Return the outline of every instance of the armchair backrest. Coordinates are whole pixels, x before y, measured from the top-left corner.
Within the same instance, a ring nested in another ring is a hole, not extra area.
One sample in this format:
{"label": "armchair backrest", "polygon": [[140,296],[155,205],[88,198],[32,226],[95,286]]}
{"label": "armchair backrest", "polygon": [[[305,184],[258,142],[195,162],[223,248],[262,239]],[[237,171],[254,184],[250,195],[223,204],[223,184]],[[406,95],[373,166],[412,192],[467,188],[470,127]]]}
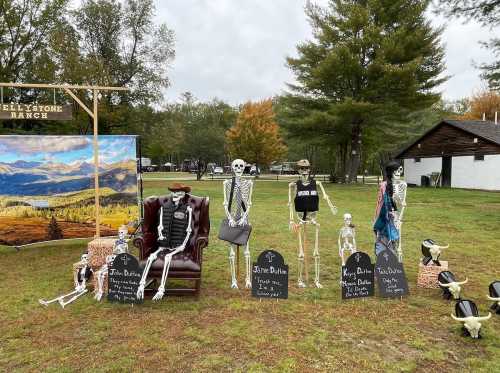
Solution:
{"label": "armchair backrest", "polygon": [[[190,239],[184,251],[185,254],[194,256],[192,257],[197,259],[198,255],[197,250],[205,247],[208,243],[208,238],[210,229],[209,210],[209,197],[197,197],[186,193],[187,203],[192,209],[192,231]],[[166,196],[159,197],[153,196],[144,199],[144,218],[142,226],[143,238],[143,243],[140,255],[141,260],[146,258],[153,252],[158,249],[158,234],[159,214],[160,206],[172,197]]]}

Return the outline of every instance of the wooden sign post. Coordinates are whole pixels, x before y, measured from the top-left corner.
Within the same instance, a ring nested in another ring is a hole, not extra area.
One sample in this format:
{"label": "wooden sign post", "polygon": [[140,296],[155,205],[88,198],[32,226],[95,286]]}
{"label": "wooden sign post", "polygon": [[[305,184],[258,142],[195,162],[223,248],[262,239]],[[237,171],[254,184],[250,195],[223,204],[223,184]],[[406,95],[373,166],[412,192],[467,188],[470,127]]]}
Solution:
{"label": "wooden sign post", "polygon": [[[100,91],[127,91],[130,89],[123,87],[91,86],[87,85],[45,84],[4,83],[0,83],[0,90],[4,87],[17,88],[62,89],[78,103],[87,113],[93,120],[93,133],[94,163],[95,201],[96,238],[100,238],[100,215],[99,192],[99,162],[98,139],[98,97]],[[9,119],[65,120],[68,118],[61,118],[51,117],[43,118],[43,115],[38,115],[34,118],[34,112],[44,112],[45,106],[49,107],[52,105],[31,105],[30,109],[33,114],[33,118],[26,118],[25,113],[21,119],[17,113],[15,118],[10,117]],[[93,110],[91,110],[79,99],[73,90],[91,90],[93,98]],[[26,113],[27,111],[20,111],[22,107],[16,104],[10,109],[11,104],[7,104],[9,107],[2,111],[9,112],[12,117],[12,112],[20,113],[18,112]],[[42,107],[44,108],[42,111],[33,111],[33,106]],[[5,119],[0,114],[0,119]]]}

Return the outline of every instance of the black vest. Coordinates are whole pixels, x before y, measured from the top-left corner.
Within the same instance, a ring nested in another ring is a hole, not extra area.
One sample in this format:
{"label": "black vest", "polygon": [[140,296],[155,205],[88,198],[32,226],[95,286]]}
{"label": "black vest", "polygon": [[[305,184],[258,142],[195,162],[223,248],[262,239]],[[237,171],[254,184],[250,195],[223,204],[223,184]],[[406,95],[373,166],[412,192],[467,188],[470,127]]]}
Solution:
{"label": "black vest", "polygon": [[90,266],[88,266],[88,265],[84,267],[79,269],[77,279],[79,284],[81,284],[83,282],[84,278],[87,283],[88,281],[92,275],[93,272]]}
{"label": "black vest", "polygon": [[308,185],[304,185],[301,180],[296,182],[296,195],[294,200],[295,210],[298,212],[303,212],[305,213],[318,211],[319,207],[319,198],[316,186],[316,180],[311,180]]}
{"label": "black vest", "polygon": [[163,228],[162,233],[164,237],[164,240],[157,239],[161,247],[172,248],[176,247],[182,244],[186,235],[186,230],[188,225],[189,215],[187,211],[188,204],[181,200],[177,206],[170,200],[168,200],[159,213],[163,212]]}

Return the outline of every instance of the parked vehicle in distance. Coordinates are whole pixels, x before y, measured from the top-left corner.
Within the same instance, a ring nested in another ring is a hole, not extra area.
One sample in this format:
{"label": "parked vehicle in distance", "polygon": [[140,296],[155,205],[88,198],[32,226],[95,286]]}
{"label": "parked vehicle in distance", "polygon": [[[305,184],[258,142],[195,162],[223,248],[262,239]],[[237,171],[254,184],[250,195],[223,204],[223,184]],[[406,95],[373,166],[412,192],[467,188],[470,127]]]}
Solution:
{"label": "parked vehicle in distance", "polygon": [[150,158],[143,157],[142,156],[140,160],[141,162],[141,171],[144,172],[153,172],[158,170],[158,166],[153,164]]}
{"label": "parked vehicle in distance", "polygon": [[218,166],[213,169],[213,174],[216,175],[223,175],[224,173],[224,171],[222,167],[221,167]]}
{"label": "parked vehicle in distance", "polygon": [[296,162],[284,162],[282,163],[276,163],[271,165],[269,169],[271,173],[278,174],[296,174],[297,172],[294,167],[295,163]]}
{"label": "parked vehicle in distance", "polygon": [[244,171],[244,174],[247,174],[253,176],[260,174],[260,168],[258,168],[254,165],[250,164],[246,164]]}

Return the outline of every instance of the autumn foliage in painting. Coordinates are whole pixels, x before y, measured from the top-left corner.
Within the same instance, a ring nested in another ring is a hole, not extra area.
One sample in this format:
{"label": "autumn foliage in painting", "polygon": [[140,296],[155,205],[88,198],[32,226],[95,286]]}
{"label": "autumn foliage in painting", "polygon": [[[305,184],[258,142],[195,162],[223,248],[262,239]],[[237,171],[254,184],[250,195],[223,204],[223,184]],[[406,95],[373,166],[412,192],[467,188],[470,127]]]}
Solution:
{"label": "autumn foliage in painting", "polygon": [[495,121],[495,112],[500,112],[500,94],[496,92],[492,91],[485,90],[478,93],[472,96],[469,100],[468,105],[469,107],[467,112],[463,116],[457,119],[476,120],[483,120],[483,113],[486,120]]}
{"label": "autumn foliage in painting", "polygon": [[273,161],[281,159],[285,154],[287,149],[283,142],[279,132],[279,127],[275,119],[272,101],[269,99],[258,102],[248,102],[242,108],[237,118],[236,124],[226,132],[226,142],[228,150],[233,158],[241,158],[250,163],[253,163],[260,166],[269,164]]}

